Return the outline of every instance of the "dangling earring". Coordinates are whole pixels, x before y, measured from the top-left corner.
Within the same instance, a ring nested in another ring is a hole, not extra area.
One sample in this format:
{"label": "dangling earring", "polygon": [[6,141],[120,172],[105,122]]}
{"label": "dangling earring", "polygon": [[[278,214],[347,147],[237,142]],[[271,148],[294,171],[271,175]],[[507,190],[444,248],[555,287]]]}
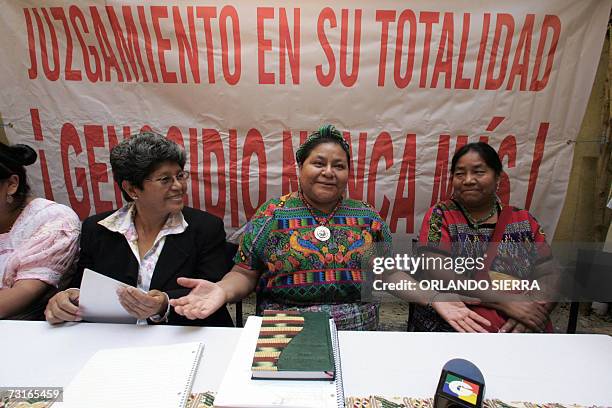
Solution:
{"label": "dangling earring", "polygon": [[133,196],[132,198],[135,202],[138,198],[137,196]]}
{"label": "dangling earring", "polygon": [[6,203],[10,205],[13,203],[14,199],[12,195],[7,195],[6,199]]}

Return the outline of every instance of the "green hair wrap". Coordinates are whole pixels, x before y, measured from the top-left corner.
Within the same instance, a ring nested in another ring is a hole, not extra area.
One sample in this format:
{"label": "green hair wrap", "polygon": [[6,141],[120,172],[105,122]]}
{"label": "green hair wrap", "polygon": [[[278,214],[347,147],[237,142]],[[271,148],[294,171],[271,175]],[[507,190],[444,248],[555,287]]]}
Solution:
{"label": "green hair wrap", "polygon": [[327,140],[339,144],[348,156],[350,158],[349,146],[345,139],[342,136],[341,132],[336,129],[333,125],[328,124],[322,126],[308,137],[304,143],[297,149],[295,157],[298,164],[302,164],[306,159],[313,148],[323,140]]}

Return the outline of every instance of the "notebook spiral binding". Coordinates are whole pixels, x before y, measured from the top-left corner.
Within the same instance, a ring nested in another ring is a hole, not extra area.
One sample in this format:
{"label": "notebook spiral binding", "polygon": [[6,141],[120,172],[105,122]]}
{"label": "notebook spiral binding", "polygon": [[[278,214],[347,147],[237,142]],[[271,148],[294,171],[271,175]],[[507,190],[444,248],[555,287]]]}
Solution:
{"label": "notebook spiral binding", "polygon": [[335,323],[333,319],[330,319],[330,324],[332,345],[334,357],[335,377],[336,392],[337,408],[345,408],[345,400],[343,387],[342,372],[340,352],[339,345],[338,335]]}
{"label": "notebook spiral binding", "polygon": [[202,344],[200,343],[197,350],[192,351],[192,353],[197,353],[194,357],[193,363],[190,372],[189,381],[187,381],[182,397],[179,403],[179,408],[183,408],[186,407],[189,398],[191,394],[191,391],[195,377],[200,361],[203,349]]}

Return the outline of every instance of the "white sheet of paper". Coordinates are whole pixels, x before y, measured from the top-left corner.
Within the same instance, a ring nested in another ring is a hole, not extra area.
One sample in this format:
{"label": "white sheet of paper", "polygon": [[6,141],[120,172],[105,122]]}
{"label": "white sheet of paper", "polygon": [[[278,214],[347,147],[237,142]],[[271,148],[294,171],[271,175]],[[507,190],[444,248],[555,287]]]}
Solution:
{"label": "white sheet of paper", "polygon": [[113,323],[135,323],[136,319],[127,312],[120,303],[116,292],[118,288],[131,286],[86,268],[84,271],[80,289],[79,302],[79,307],[83,320],[92,322]]}

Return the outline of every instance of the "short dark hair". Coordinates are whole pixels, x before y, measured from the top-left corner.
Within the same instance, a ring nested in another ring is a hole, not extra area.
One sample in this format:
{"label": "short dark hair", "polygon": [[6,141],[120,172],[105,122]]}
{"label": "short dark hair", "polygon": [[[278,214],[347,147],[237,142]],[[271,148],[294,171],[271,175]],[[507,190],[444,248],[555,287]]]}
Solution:
{"label": "short dark hair", "polygon": [[296,163],[301,166],[308,157],[314,148],[321,144],[328,143],[334,143],[340,146],[346,154],[348,165],[350,169],[350,151],[349,146],[345,139],[343,138],[341,133],[332,125],[325,125],[320,127],[317,131],[313,132],[299,148],[296,152]]}
{"label": "short dark hair", "polygon": [[133,201],[132,197],[123,189],[122,182],[127,181],[138,188],[142,189],[144,180],[159,167],[162,163],[167,162],[177,163],[183,170],[186,160],[185,151],[174,142],[157,133],[153,132],[147,131],[124,140],[112,149],[110,155],[110,160],[114,179],[118,184],[122,192],[123,197],[128,201]]}
{"label": "short dark hair", "polygon": [[4,181],[13,175],[17,175],[19,179],[18,187],[14,195],[14,205],[21,208],[24,204],[31,189],[27,181],[27,175],[24,167],[34,163],[37,158],[36,152],[29,146],[23,144],[7,145],[0,142],[0,180]]}
{"label": "short dark hair", "polygon": [[498,177],[503,171],[503,166],[497,152],[488,144],[484,142],[473,142],[475,143],[470,143],[463,146],[455,153],[452,159],[450,173],[454,174],[458,160],[464,155],[471,151],[476,152],[495,173]]}

